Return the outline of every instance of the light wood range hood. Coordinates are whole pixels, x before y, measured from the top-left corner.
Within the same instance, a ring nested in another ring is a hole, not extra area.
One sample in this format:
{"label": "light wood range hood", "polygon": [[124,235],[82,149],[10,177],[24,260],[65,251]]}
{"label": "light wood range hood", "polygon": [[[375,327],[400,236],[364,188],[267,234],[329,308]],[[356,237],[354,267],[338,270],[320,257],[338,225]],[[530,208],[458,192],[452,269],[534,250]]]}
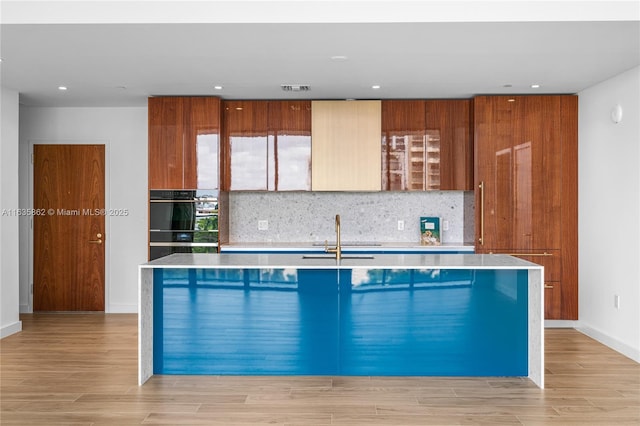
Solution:
{"label": "light wood range hood", "polygon": [[312,191],[381,191],[381,101],[376,100],[357,101],[312,101]]}

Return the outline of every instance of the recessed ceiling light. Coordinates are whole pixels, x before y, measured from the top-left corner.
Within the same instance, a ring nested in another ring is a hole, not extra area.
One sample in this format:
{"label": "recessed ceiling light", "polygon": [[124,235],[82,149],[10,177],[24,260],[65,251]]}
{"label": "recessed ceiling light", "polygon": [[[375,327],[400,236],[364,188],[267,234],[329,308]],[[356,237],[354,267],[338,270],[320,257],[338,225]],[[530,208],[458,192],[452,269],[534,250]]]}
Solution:
{"label": "recessed ceiling light", "polygon": [[67,87],[65,86],[58,86],[58,90],[62,91],[66,91],[67,89]]}
{"label": "recessed ceiling light", "polygon": [[217,90],[222,90],[223,88],[223,86],[219,85],[214,86],[214,89]]}
{"label": "recessed ceiling light", "polygon": [[335,55],[330,57],[330,59],[334,61],[345,61],[349,58],[347,56],[343,55]]}
{"label": "recessed ceiling light", "polygon": [[381,86],[379,85],[374,85],[373,84],[372,89],[376,90],[381,88]]}
{"label": "recessed ceiling light", "polygon": [[509,102],[515,102],[515,99],[511,98],[506,100]]}
{"label": "recessed ceiling light", "polygon": [[243,107],[236,107],[235,110],[239,111],[243,110]]}
{"label": "recessed ceiling light", "polygon": [[534,88],[540,88],[540,84],[533,84],[529,87]]}

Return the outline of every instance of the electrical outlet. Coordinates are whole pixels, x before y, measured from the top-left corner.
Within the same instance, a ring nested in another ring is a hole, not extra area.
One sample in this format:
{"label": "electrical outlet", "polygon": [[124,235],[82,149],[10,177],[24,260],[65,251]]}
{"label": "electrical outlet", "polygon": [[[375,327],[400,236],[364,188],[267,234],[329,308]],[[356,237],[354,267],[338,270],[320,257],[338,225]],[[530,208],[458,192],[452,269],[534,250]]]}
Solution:
{"label": "electrical outlet", "polygon": [[263,231],[268,230],[268,221],[266,220],[259,220],[258,223],[258,230],[262,230]]}
{"label": "electrical outlet", "polygon": [[449,222],[448,220],[444,220],[442,223],[442,230],[444,231],[448,231],[449,229]]}
{"label": "electrical outlet", "polygon": [[404,220],[398,220],[397,223],[397,230],[402,231],[404,230]]}
{"label": "electrical outlet", "polygon": [[620,296],[618,295],[614,295],[614,308],[616,309],[620,309]]}

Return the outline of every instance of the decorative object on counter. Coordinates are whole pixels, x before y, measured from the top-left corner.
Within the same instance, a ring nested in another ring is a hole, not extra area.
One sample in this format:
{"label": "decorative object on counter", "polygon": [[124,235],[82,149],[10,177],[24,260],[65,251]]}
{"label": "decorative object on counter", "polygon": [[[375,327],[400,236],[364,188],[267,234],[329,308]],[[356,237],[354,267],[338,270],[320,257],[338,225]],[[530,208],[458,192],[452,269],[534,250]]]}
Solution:
{"label": "decorative object on counter", "polygon": [[421,235],[420,240],[421,245],[441,245],[441,236],[440,217],[420,217],[420,231]]}

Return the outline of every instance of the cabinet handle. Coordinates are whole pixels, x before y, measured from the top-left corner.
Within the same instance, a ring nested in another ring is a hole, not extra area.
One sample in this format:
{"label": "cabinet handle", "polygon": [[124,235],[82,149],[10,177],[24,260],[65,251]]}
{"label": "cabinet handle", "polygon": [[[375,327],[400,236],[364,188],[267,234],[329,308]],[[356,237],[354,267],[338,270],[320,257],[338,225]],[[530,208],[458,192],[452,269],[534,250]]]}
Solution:
{"label": "cabinet handle", "polygon": [[479,244],[482,245],[484,244],[484,183],[485,182],[481,181],[478,187],[480,191],[480,235],[478,239]]}
{"label": "cabinet handle", "polygon": [[555,287],[552,285],[545,284],[544,287],[546,289],[552,289]]}

